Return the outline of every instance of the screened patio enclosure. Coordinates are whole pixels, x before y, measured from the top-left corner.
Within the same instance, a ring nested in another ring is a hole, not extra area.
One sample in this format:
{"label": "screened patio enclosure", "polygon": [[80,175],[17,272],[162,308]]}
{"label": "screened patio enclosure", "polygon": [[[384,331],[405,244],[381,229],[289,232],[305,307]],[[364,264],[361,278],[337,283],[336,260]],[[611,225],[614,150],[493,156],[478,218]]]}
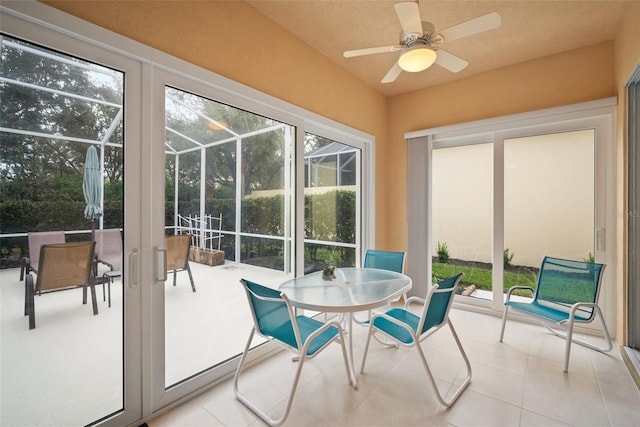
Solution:
{"label": "screened patio enclosure", "polygon": [[[74,234],[90,232],[91,224],[83,216],[82,176],[87,149],[91,144],[98,149],[101,175],[101,207],[105,214],[97,219],[97,228],[122,228],[123,156],[123,73],[97,64],[57,53],[10,37],[2,36],[0,48],[2,63],[0,67],[0,94],[2,98],[0,120],[0,176],[3,194],[2,238],[3,250],[12,250],[27,243],[22,237],[31,231],[65,230]],[[22,213],[19,217],[10,213],[15,202],[15,209]],[[105,191],[110,202],[105,207]]]}
{"label": "screened patio enclosure", "polygon": [[[292,272],[293,254],[296,129],[291,125],[171,87],[165,87],[165,234],[188,232],[196,235],[192,245],[224,251],[224,259]],[[73,182],[80,179],[87,147],[95,144],[99,154],[101,175],[101,207],[105,213],[96,223],[96,228],[123,228],[123,159],[124,139],[123,116],[124,77],[121,72],[4,36],[2,40],[3,65],[0,82],[4,103],[0,126],[2,141],[2,182],[43,182],[42,174],[38,175],[25,159],[37,158],[51,176],[66,168]],[[315,271],[327,260],[355,266],[359,256],[360,149],[305,132],[304,149],[305,222],[304,233],[305,271]],[[5,221],[2,232],[3,246],[26,248],[26,232],[63,229],[74,234],[90,232],[90,223],[83,218],[78,207],[69,205],[61,209],[74,213],[72,218],[55,218],[58,208],[38,208],[49,220],[18,221],[15,225]],[[68,194],[57,196],[56,202],[82,205],[83,200],[76,187]],[[58,180],[52,180],[50,194],[67,191]],[[24,63],[30,63],[31,73],[23,72]],[[22,200],[35,200],[36,196],[22,195]],[[51,163],[54,156],[59,164]]]}
{"label": "screened patio enclosure", "polygon": [[[198,226],[196,244],[202,248],[223,250],[225,259],[285,271],[292,271],[293,259],[294,177],[295,127],[287,124],[167,86],[165,91],[166,131],[165,137],[166,169],[166,213],[165,224],[168,232],[184,232],[186,224]],[[359,150],[332,140],[309,134],[305,134],[305,271],[316,271],[339,248],[343,263],[355,263],[355,197],[341,198],[340,191],[356,195],[359,178]],[[338,217],[350,216],[348,236],[338,231]],[[330,207],[331,212],[314,209],[321,204]]]}

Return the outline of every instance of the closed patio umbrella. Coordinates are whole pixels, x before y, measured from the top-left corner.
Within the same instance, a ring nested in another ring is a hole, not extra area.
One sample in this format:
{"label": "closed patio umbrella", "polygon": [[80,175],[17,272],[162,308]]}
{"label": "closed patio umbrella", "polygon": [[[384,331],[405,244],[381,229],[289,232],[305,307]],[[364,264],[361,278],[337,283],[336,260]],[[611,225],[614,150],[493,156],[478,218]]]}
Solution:
{"label": "closed patio umbrella", "polygon": [[103,215],[103,211],[100,205],[101,201],[101,182],[102,178],[100,168],[100,164],[95,146],[91,145],[87,150],[83,180],[83,191],[86,204],[84,212],[84,217],[92,221],[92,240],[95,240],[94,236],[95,232],[95,220]]}

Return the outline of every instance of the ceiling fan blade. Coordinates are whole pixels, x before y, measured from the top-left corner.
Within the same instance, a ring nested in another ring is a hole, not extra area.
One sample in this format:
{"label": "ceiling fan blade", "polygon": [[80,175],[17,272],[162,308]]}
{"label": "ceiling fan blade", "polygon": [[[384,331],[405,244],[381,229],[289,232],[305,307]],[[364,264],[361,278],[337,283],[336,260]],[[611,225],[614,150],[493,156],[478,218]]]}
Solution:
{"label": "ceiling fan blade", "polygon": [[494,12],[488,14],[457,24],[439,32],[444,37],[444,41],[447,42],[463,38],[479,33],[500,27],[501,23],[501,18],[499,14]]}
{"label": "ceiling fan blade", "polygon": [[438,47],[437,52],[437,57],[435,63],[452,72],[456,73],[462,71],[469,63],[469,62]]}
{"label": "ceiling fan blade", "polygon": [[376,47],[372,48],[368,48],[346,51],[343,54],[344,57],[347,58],[366,55],[372,54],[392,52],[397,51],[403,48],[399,45],[393,45],[392,46]]}
{"label": "ceiling fan blade", "polygon": [[389,83],[395,81],[400,74],[401,74],[402,70],[398,64],[397,61],[394,65],[388,72],[382,80],[381,83]]}
{"label": "ceiling fan blade", "polygon": [[401,2],[394,5],[395,10],[401,24],[404,34],[407,35],[415,33],[422,37],[423,33],[420,13],[418,4],[414,2]]}

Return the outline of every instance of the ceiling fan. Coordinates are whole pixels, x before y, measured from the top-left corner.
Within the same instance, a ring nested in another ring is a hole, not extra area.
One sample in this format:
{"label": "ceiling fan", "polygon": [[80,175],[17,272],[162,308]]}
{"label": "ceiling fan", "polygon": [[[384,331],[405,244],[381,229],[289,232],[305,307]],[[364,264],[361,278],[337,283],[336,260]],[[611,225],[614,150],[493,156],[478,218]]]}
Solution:
{"label": "ceiling fan", "polygon": [[401,52],[398,60],[383,78],[381,83],[389,83],[395,81],[402,71],[415,72],[423,71],[435,63],[452,72],[456,73],[464,69],[469,63],[465,60],[442,49],[438,46],[445,42],[459,39],[497,28],[501,25],[501,18],[499,14],[494,12],[472,19],[450,27],[440,32],[435,32],[433,23],[427,22],[422,22],[418,4],[414,2],[401,2],[394,5],[395,10],[401,24],[400,43],[396,45],[369,48],[345,51],[343,55],[347,58],[372,54],[391,52]]}

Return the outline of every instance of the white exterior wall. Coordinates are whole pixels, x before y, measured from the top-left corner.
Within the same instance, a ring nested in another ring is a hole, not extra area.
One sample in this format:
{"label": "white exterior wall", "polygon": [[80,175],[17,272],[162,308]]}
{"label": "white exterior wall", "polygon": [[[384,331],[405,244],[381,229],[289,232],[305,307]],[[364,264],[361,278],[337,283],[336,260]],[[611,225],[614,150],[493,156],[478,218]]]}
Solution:
{"label": "white exterior wall", "polygon": [[[538,266],[544,254],[581,260],[594,253],[594,130],[589,130],[505,140],[505,213],[504,218],[505,246],[513,256],[512,263],[516,265]],[[448,244],[449,257],[473,261],[492,262],[492,232],[493,144],[479,144],[433,150],[433,234],[432,251],[436,255],[438,241]]]}

